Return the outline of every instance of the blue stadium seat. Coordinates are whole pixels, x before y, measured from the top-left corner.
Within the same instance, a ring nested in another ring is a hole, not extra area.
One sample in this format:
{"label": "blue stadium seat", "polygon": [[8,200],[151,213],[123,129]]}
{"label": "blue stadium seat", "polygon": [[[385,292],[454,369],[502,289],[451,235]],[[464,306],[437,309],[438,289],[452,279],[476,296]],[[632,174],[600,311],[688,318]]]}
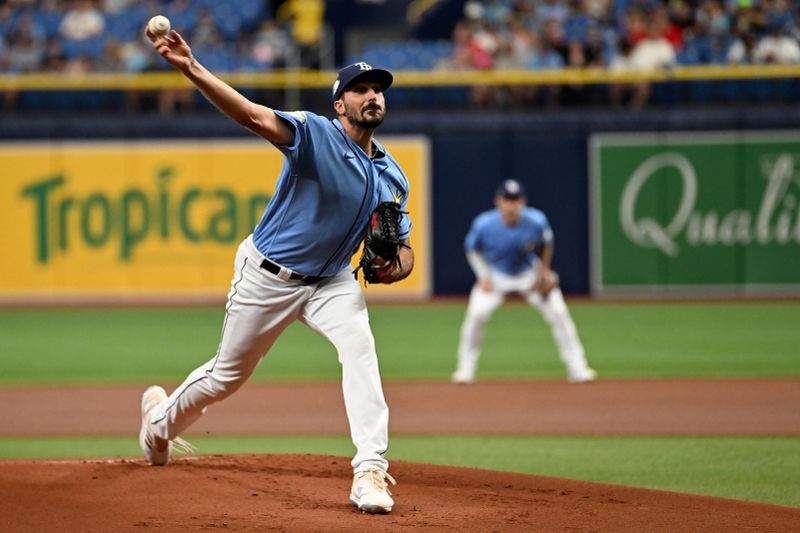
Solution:
{"label": "blue stadium seat", "polygon": [[237,37],[241,27],[241,19],[240,14],[235,5],[229,2],[219,2],[213,4],[210,10],[220,32],[226,40],[233,40]]}
{"label": "blue stadium seat", "polygon": [[347,64],[357,61],[365,61],[373,65],[391,69],[404,70],[416,69],[421,70],[433,69],[440,60],[451,55],[453,50],[453,44],[449,41],[439,40],[425,41],[411,40],[409,41],[392,41],[371,43],[359,54],[355,54],[348,59]]}
{"label": "blue stadium seat", "polygon": [[231,45],[205,49],[199,49],[193,52],[206,68],[212,71],[223,72],[230,72],[235,70],[238,65],[238,61],[234,49]]}
{"label": "blue stadium seat", "polygon": [[236,0],[235,4],[240,15],[243,28],[249,31],[254,31],[260,26],[261,22],[272,17],[268,3],[261,0]]}
{"label": "blue stadium seat", "polygon": [[164,13],[170,20],[172,28],[183,34],[187,34],[196,26],[198,8],[193,2],[185,9],[177,11],[173,8],[173,4],[169,4],[165,9]]}
{"label": "blue stadium seat", "polygon": [[140,38],[145,28],[149,16],[142,8],[132,7],[111,16],[106,17],[106,25],[105,34],[113,36],[121,42],[132,41]]}
{"label": "blue stadium seat", "polygon": [[63,50],[64,54],[67,59],[73,59],[84,56],[94,59],[101,57],[106,37],[104,36],[97,37],[81,41],[63,40]]}

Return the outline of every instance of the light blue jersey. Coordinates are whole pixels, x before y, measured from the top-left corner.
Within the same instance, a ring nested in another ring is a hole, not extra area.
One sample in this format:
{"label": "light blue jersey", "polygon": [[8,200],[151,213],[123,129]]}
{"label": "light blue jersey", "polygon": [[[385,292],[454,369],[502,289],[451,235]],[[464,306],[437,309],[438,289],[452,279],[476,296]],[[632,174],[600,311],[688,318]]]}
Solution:
{"label": "light blue jersey", "polygon": [[[351,140],[338,120],[325,118],[309,112],[275,112],[295,130],[292,144],[277,147],[286,157],[274,194],[253,234],[254,244],[263,255],[282,266],[305,275],[325,277],[332,276],[347,268],[365,233],[370,213],[382,201],[396,201],[406,208],[409,187],[407,178],[395,160],[374,140],[374,156],[371,160],[362,149]],[[408,216],[404,214],[401,224],[401,239],[408,238],[412,226]]]}
{"label": "light blue jersey", "polygon": [[522,211],[518,222],[513,226],[507,226],[503,221],[499,209],[493,209],[482,213],[476,217],[465,239],[465,247],[467,251],[476,251],[495,269],[505,274],[514,275],[529,269],[538,259],[536,252],[543,243],[551,243],[553,239],[552,231],[545,215],[541,210],[526,206]]}

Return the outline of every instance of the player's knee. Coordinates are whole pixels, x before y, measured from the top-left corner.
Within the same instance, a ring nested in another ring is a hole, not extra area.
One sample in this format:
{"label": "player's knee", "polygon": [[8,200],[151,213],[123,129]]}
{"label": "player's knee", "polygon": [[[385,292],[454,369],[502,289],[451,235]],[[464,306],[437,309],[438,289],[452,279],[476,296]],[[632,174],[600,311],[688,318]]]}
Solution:
{"label": "player's knee", "polygon": [[230,374],[225,374],[213,371],[208,373],[209,385],[218,401],[219,400],[231,395],[235,392],[242,386],[246,379],[246,377]]}
{"label": "player's knee", "polygon": [[341,340],[335,344],[341,361],[344,354],[348,354],[352,356],[361,357],[371,357],[375,352],[375,345],[374,338],[368,328],[365,330],[362,329],[350,331],[349,334],[343,336]]}
{"label": "player's knee", "polygon": [[484,324],[488,321],[491,316],[491,312],[478,311],[474,311],[467,314],[467,321],[471,324]]}
{"label": "player's knee", "polygon": [[376,350],[374,340],[371,336],[366,336],[355,339],[351,339],[348,344],[349,344],[348,349],[355,353],[360,354],[369,355],[374,354]]}
{"label": "player's knee", "polygon": [[546,323],[550,326],[555,326],[558,322],[558,317],[554,312],[548,311],[543,310],[541,313],[542,317]]}

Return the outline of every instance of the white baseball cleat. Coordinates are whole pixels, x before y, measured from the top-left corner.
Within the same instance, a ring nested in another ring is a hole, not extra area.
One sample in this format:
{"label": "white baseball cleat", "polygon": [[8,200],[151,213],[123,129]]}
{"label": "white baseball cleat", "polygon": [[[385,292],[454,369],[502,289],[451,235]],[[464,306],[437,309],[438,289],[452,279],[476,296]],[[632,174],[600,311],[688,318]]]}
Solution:
{"label": "white baseball cleat", "polygon": [[474,374],[466,371],[460,370],[456,370],[451,377],[451,381],[456,384],[472,384],[475,382],[475,378]]}
{"label": "white baseball cleat", "polygon": [[569,383],[573,384],[586,383],[591,382],[596,380],[597,376],[597,372],[588,366],[578,368],[569,370],[567,379]]}
{"label": "white baseball cleat", "polygon": [[173,447],[184,454],[193,451],[193,446],[179,437],[171,441],[157,437],[152,433],[150,424],[152,412],[160,402],[167,398],[165,390],[159,386],[151,386],[143,392],[141,403],[141,412],[142,422],[139,437],[139,444],[146,459],[151,465],[162,466],[168,464]]}
{"label": "white baseball cleat", "polygon": [[395,480],[385,471],[377,469],[372,469],[364,471],[355,472],[350,497],[351,504],[355,507],[364,512],[372,514],[386,514],[392,511],[394,503],[389,490],[387,480],[394,485],[396,484]]}

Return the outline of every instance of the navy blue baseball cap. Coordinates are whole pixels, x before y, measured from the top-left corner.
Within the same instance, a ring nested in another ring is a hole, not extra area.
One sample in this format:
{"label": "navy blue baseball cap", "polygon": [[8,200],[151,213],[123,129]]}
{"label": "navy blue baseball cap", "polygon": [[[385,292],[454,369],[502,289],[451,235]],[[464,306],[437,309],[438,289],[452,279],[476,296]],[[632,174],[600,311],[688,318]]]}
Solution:
{"label": "navy blue baseball cap", "polygon": [[388,71],[383,69],[375,68],[364,62],[359,62],[347,66],[340,70],[337,78],[332,87],[332,101],[338,100],[349,85],[356,81],[376,81],[384,91],[392,85],[393,79],[393,75]]}
{"label": "navy blue baseball cap", "polygon": [[509,179],[502,182],[499,186],[496,192],[496,196],[511,199],[518,199],[522,197],[526,197],[526,192],[524,186],[519,182],[513,179]]}

